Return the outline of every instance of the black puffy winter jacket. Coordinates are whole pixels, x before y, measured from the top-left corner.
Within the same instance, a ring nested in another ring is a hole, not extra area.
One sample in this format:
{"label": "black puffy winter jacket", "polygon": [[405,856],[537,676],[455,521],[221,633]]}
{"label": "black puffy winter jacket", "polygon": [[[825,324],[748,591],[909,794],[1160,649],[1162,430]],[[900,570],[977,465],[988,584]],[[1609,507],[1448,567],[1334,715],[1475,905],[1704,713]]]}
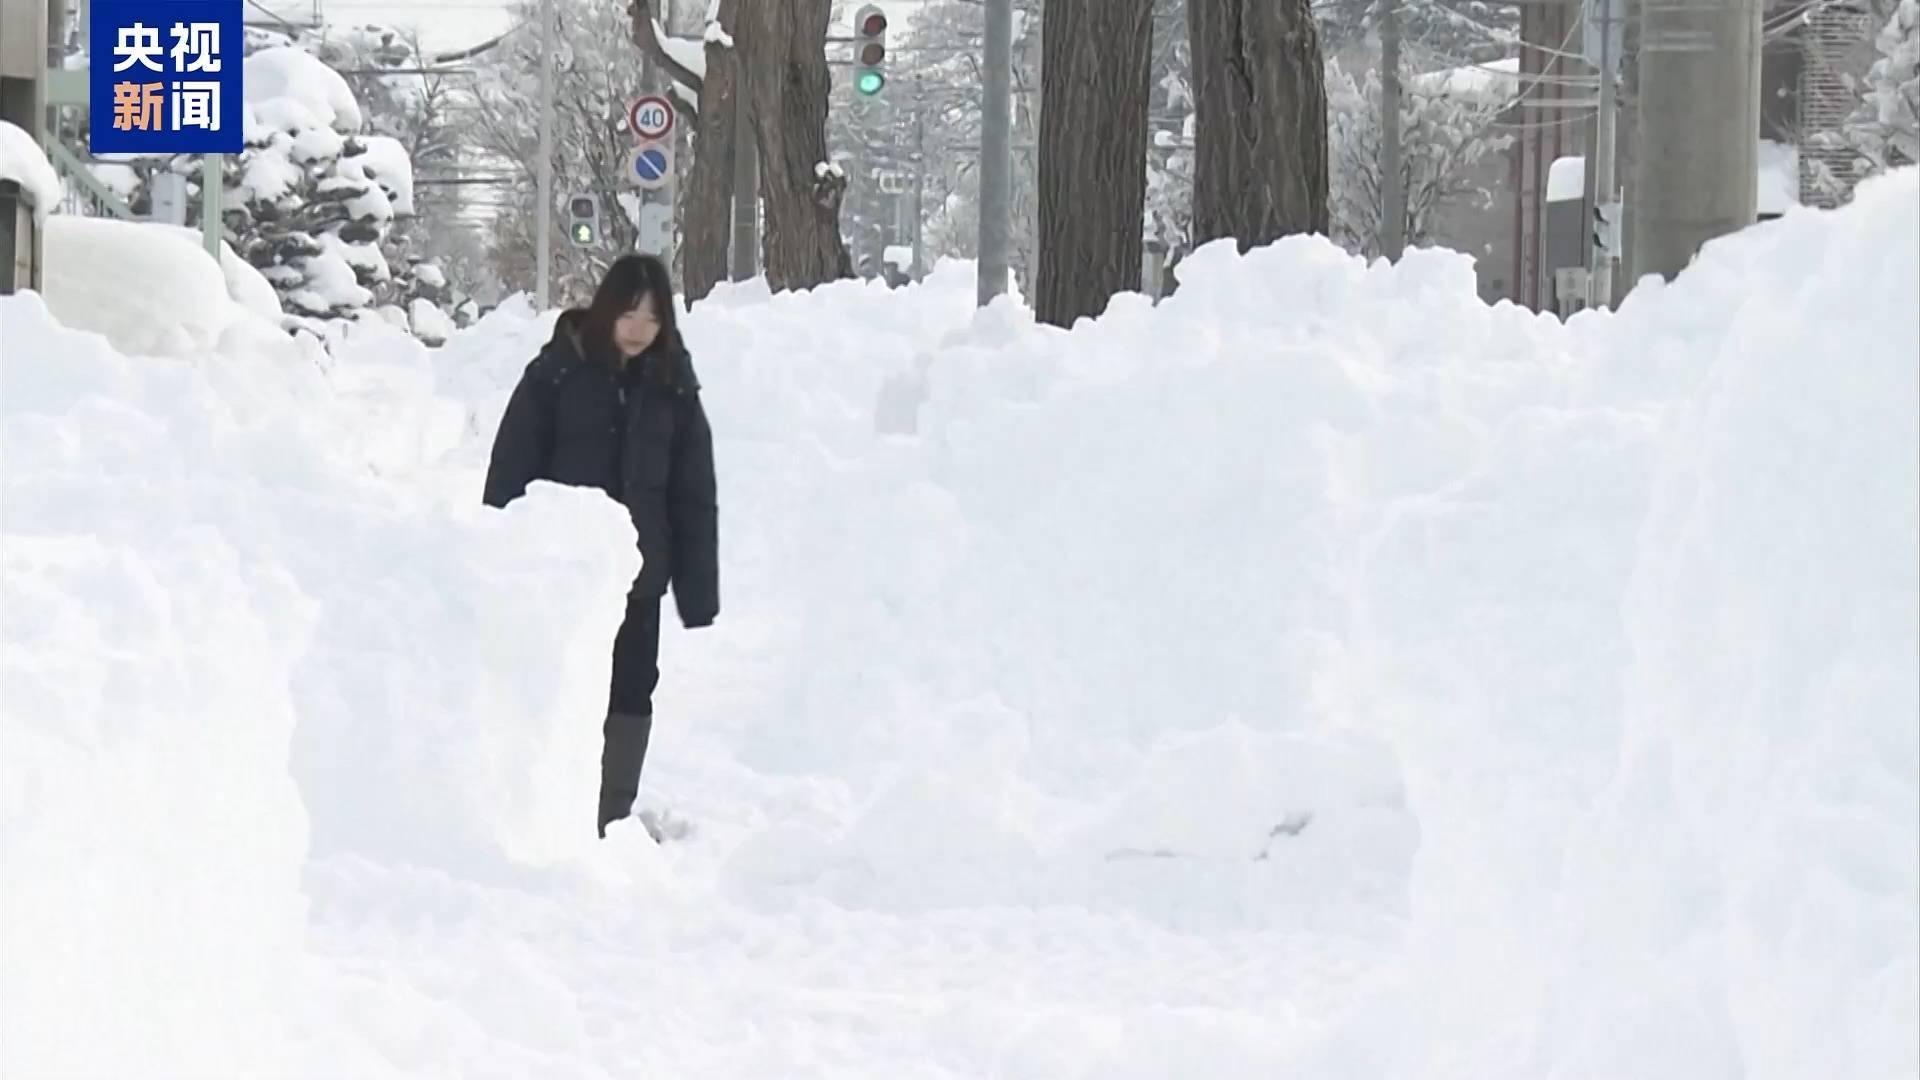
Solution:
{"label": "black puffy winter jacket", "polygon": [[659,597],[671,587],[682,622],[687,628],[711,625],[719,611],[716,487],[712,437],[689,354],[675,343],[657,345],[622,369],[585,353],[577,332],[585,311],[571,309],[560,316],[551,339],[526,369],[510,398],[496,435],[483,493],[487,506],[504,507],[536,480],[601,489],[628,508],[645,563],[634,590]]}

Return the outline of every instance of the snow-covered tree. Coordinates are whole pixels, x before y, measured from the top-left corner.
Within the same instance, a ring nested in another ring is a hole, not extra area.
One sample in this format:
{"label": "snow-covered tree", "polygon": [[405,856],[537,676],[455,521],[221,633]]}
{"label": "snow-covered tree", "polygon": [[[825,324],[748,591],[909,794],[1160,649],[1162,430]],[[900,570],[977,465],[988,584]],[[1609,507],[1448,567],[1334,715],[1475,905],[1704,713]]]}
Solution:
{"label": "snow-covered tree", "polygon": [[[405,150],[414,170],[425,174],[457,171],[463,140],[459,127],[466,91],[450,76],[436,69],[435,61],[420,48],[417,32],[372,24],[306,30],[287,42],[315,56],[342,75],[362,108],[366,133],[396,140]],[[444,256],[469,248],[471,227],[463,218],[462,188],[447,186],[415,188],[411,214],[398,217],[381,245],[392,275],[373,286],[379,302],[414,309],[421,300],[451,310],[472,292],[478,267],[466,266],[463,273],[453,273]],[[437,328],[439,321],[427,316],[426,325]],[[422,336],[430,341],[438,335],[431,331]]]}
{"label": "snow-covered tree", "polygon": [[[1489,61],[1510,54],[1519,41],[1519,5],[1493,0],[1398,0],[1397,12],[1402,30],[1404,55],[1415,71]],[[1351,60],[1350,52],[1368,48],[1380,14],[1379,0],[1316,0],[1313,6],[1326,58]]]}
{"label": "snow-covered tree", "polygon": [[381,293],[392,290],[393,273],[382,247],[396,217],[412,214],[412,167],[403,144],[389,136],[360,134],[365,116],[347,81],[312,54],[290,46],[272,46],[253,53],[246,59],[246,146],[229,174],[224,224],[236,252],[260,269],[279,292],[286,311],[308,329],[327,337],[326,320],[383,317],[406,329],[408,322],[400,308],[381,303]]}
{"label": "snow-covered tree", "polygon": [[1869,174],[1920,162],[1920,0],[1900,0],[1875,38],[1876,58],[1861,84],[1862,101],[1846,123],[1845,141],[1865,160]]}
{"label": "snow-covered tree", "polygon": [[1243,251],[1295,233],[1326,233],[1328,226],[1328,166],[1324,55],[1308,0],[1221,0],[1188,6],[1194,96],[1198,116],[1194,176],[1194,243],[1232,236]]}
{"label": "snow-covered tree", "polygon": [[[893,103],[892,114],[866,120],[849,112],[848,122],[835,128],[835,147],[897,160],[909,169],[916,135],[911,126],[915,108],[924,119],[925,177],[923,237],[928,264],[943,256],[970,258],[977,256],[980,133],[984,7],[975,0],[929,0],[915,16],[894,55],[901,60],[885,94]],[[1012,96],[1013,100],[1010,263],[1016,281],[1025,282],[1033,264],[1037,190],[1035,146],[1039,111],[1040,0],[1014,0]],[[846,205],[867,216],[878,196],[859,185],[873,182],[855,175]],[[854,228],[859,217],[849,220],[849,237],[861,238]]]}
{"label": "snow-covered tree", "polygon": [[[225,159],[223,233],[233,250],[258,268],[277,290],[288,328],[331,339],[348,323],[378,318],[435,344],[466,295],[403,229],[415,218],[412,152],[385,122],[395,110],[382,100],[380,113],[371,113],[349,80],[321,57],[348,69],[373,63],[366,55],[328,46],[327,28],[286,32],[250,27],[247,33],[243,152]],[[177,175],[187,182],[186,222],[198,226],[203,159],[200,155],[125,155],[94,162],[91,170],[142,216],[153,212],[155,188],[163,176]],[[58,134],[83,153],[87,134],[83,124]],[[347,38],[362,41],[376,33],[363,27]]]}
{"label": "snow-covered tree", "polygon": [[[1500,152],[1512,139],[1495,131],[1493,123],[1506,103],[1496,91],[1490,94],[1483,85],[1460,86],[1446,75],[1411,78],[1402,99],[1403,177],[1407,211],[1405,239],[1409,246],[1436,239],[1432,233],[1436,211],[1458,200],[1490,201],[1492,195],[1475,178],[1477,168],[1488,155]],[[1357,78],[1335,61],[1327,66],[1332,238],[1350,251],[1371,256],[1379,254],[1378,227],[1382,217],[1382,187],[1379,168],[1381,81],[1377,68]]]}
{"label": "snow-covered tree", "polygon": [[1154,15],[1153,74],[1149,118],[1150,139],[1147,154],[1146,238],[1160,245],[1168,254],[1169,271],[1190,246],[1194,199],[1194,149],[1197,124],[1185,0],[1156,0]]}
{"label": "snow-covered tree", "polygon": [[[601,244],[588,250],[570,244],[557,208],[550,249],[553,292],[556,299],[588,295],[611,260],[638,245],[638,192],[624,181],[632,140],[626,129],[626,106],[643,88],[642,56],[632,41],[626,0],[555,0],[553,186],[556,202],[574,191],[597,194],[601,208]],[[496,272],[502,281],[531,283],[536,273],[536,213],[540,104],[536,89],[540,75],[540,0],[517,0],[508,11],[529,28],[474,60],[474,105],[470,139],[488,163],[487,170],[512,176],[512,182],[496,189],[504,208],[495,221],[491,251]]]}

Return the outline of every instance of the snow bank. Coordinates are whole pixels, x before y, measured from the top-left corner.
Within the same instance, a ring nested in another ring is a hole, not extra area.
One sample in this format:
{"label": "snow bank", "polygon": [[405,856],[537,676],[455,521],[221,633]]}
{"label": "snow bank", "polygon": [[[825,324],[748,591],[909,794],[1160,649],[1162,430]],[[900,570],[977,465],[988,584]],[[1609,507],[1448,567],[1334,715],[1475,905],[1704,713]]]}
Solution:
{"label": "snow bank", "polygon": [[276,558],[237,527],[234,502],[270,504],[272,483],[254,473],[259,462],[291,451],[289,435],[234,412],[205,377],[180,362],[119,356],[100,338],[57,328],[36,296],[0,300],[8,341],[0,371],[0,487],[7,510],[0,554],[4,649],[3,825],[5,1068],[8,1075],[271,1073],[282,1031],[276,1000],[291,988],[304,913],[297,887],[306,822],[284,761],[296,717],[288,687],[319,612]]}
{"label": "snow bank", "polygon": [[[1620,314],[1559,321],[1477,301],[1465,257],[1420,251],[1396,267],[1369,267],[1313,239],[1239,256],[1216,244],[1184,262],[1181,292],[1156,308],[1130,297],[1070,334],[1030,327],[1005,308],[974,317],[939,307],[940,281],[891,305],[840,285],[773,311],[702,304],[686,321],[720,428],[728,520],[782,522],[776,538],[729,530],[730,622],[756,642],[753,703],[729,707],[728,751],[755,771],[845,783],[800,826],[735,851],[726,880],[743,903],[811,895],[900,915],[1067,904],[1209,933],[1347,928],[1337,909],[1407,920],[1405,971],[1337,1025],[1279,1055],[1311,1076],[1798,1075],[1823,1056],[1854,1076],[1911,1073],[1916,939],[1913,568],[1916,440],[1912,252],[1879,272],[1887,237],[1913,234],[1916,173],[1907,170],[1842,214],[1797,216],[1715,244],[1675,287],[1643,286]],[[862,404],[900,390],[876,366],[907,384],[913,439],[874,433]],[[1848,373],[1806,365],[1842,341]],[[1249,1051],[1219,1075],[1253,1074],[1266,1060]],[[1743,574],[1710,561],[1722,534]],[[827,328],[880,323],[856,344]],[[915,335],[889,336],[895,316],[925,321]]]}
{"label": "snow bank", "polygon": [[[1920,851],[1920,679],[1920,454],[1920,327],[1911,316],[1920,252],[1887,238],[1920,234],[1920,201],[1912,168],[1893,180],[1861,185],[1854,213],[1837,220],[1806,215],[1708,251],[1709,275],[1756,264],[1780,269],[1749,277],[1698,394],[1678,408],[1658,439],[1650,507],[1623,616],[1633,652],[1624,680],[1620,771],[1572,839],[1567,904],[1558,920],[1552,1039],[1564,1040],[1596,1075],[1638,1075],[1692,1061],[1696,1076],[1741,1060],[1749,1077],[1892,1076],[1920,1072],[1915,1018],[1920,1016]],[[1735,295],[1675,287],[1660,306],[1708,300],[1723,309]],[[1806,356],[1846,356],[1844,364],[1808,366]],[[1640,1046],[1619,1040],[1621,1030],[1648,1033]]]}
{"label": "snow bank", "polygon": [[[1643,283],[1618,311],[1559,319],[1479,302],[1467,257],[1428,249],[1372,266],[1308,237],[1242,255],[1216,243],[1182,261],[1180,291],[1157,306],[1130,295],[1070,332],[1035,326],[1011,299],[977,312],[969,266],[949,262],[905,289],[849,280],[802,295],[726,284],[684,317],[717,439],[725,610],[712,632],[668,634],[644,801],[694,821],[693,837],[657,848],[624,829],[597,845],[588,830],[608,645],[636,559],[623,514],[593,494],[541,488],[503,515],[473,506],[505,396],[553,323],[513,301],[431,351],[370,324],[322,367],[217,351],[192,363],[117,357],[10,300],[0,430],[6,488],[5,897],[37,896],[53,930],[8,931],[7,999],[97,1021],[85,1046],[7,1032],[6,1062],[199,1067],[215,1060],[195,1009],[231,1008],[211,1030],[263,1073],[280,1050],[311,1076],[506,1072],[574,1075],[1523,1077],[1913,1075],[1920,994],[1920,747],[1913,732],[1920,625],[1916,266],[1920,171],[1867,183],[1843,211],[1800,211],[1714,244],[1674,284]],[[149,1027],[98,1018],[57,966],[84,913],[116,917],[136,904],[190,912],[179,935],[127,934],[125,1002],[161,1002]],[[213,936],[200,865],[251,890],[228,938]],[[198,961],[180,942],[228,952],[197,998],[154,975]],[[162,865],[113,819],[183,820]],[[127,759],[61,741],[151,700],[151,711],[111,729]],[[129,630],[107,624],[128,595],[148,603]],[[310,963],[288,959],[305,897]]]}
{"label": "snow bank", "polygon": [[218,264],[200,247],[198,231],[170,226],[58,214],[46,224],[44,298],[53,315],[68,327],[102,334],[121,354],[190,357],[225,347],[236,351],[277,332],[278,308],[264,279],[225,248]]}
{"label": "snow bank", "polygon": [[43,222],[63,197],[63,186],[57,174],[33,137],[10,122],[0,121],[0,179],[14,180],[34,196],[36,220]]}
{"label": "snow bank", "polygon": [[[277,295],[260,270],[239,257],[223,239],[219,262],[229,299],[257,315],[278,325],[283,312]],[[204,241],[202,233],[196,228],[155,223],[142,223],[147,229],[166,229],[202,250]]]}
{"label": "snow bank", "polygon": [[[1,610],[5,610],[0,768],[5,1025],[0,1071],[8,1075],[276,1076],[303,1069],[288,1022],[308,995],[301,868],[308,857],[343,849],[476,873],[511,860],[539,862],[580,846],[584,818],[567,780],[595,767],[594,727],[526,724],[527,716],[591,714],[605,706],[606,650],[638,561],[624,513],[603,498],[543,487],[506,515],[478,508],[477,489],[439,490],[427,465],[458,434],[458,409],[442,443],[376,444],[393,409],[370,409],[356,390],[379,384],[412,439],[435,410],[425,351],[408,340],[421,381],[400,385],[407,358],[361,356],[351,370],[325,371],[284,334],[214,333],[228,300],[211,259],[148,262],[176,237],[69,222],[101,246],[65,245],[65,275],[154,272],[79,307],[111,338],[139,341],[143,318],[198,343],[192,360],[115,352],[106,338],[60,326],[35,294],[0,299],[7,340],[0,376]],[[83,252],[114,257],[82,267]]]}

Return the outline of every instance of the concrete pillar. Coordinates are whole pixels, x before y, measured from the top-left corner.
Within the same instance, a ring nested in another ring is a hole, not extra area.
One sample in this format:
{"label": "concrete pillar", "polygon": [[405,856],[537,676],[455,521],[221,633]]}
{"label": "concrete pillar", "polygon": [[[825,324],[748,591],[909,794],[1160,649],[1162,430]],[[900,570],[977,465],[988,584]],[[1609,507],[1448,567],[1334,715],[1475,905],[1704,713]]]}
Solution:
{"label": "concrete pillar", "polygon": [[1756,221],[1758,137],[1757,75],[1761,48],[1761,0],[1643,0],[1638,112],[1639,134],[1631,228],[1632,279],[1654,272],[1670,278],[1680,273],[1706,242],[1747,227]]}
{"label": "concrete pillar", "polygon": [[[0,97],[0,119],[9,122],[44,144],[46,133],[46,66],[48,54],[48,0],[0,0]],[[0,194],[0,292],[41,288],[41,239],[32,208],[31,194],[12,182]]]}
{"label": "concrete pillar", "polygon": [[48,43],[47,0],[0,0],[0,25],[6,29],[0,36],[0,117],[38,138],[43,137],[46,111],[45,79]]}

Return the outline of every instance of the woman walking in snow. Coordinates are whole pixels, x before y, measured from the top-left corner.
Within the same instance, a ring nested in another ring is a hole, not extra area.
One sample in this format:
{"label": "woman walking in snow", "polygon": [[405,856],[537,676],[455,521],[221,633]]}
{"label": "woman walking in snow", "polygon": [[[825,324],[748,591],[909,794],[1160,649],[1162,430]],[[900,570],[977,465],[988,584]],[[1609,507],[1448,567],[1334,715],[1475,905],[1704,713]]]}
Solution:
{"label": "woman walking in snow", "polygon": [[598,830],[603,839],[608,825],[631,814],[652,727],[662,600],[670,584],[681,621],[689,629],[710,626],[718,614],[716,482],[711,433],[689,354],[679,336],[669,270],[659,258],[627,254],[610,266],[587,309],[567,309],[558,318],[551,338],[526,369],[509,401],[496,435],[483,495],[487,506],[504,507],[536,480],[601,489],[628,508],[645,564],[628,595],[625,617],[614,642],[610,693],[604,730]]}

